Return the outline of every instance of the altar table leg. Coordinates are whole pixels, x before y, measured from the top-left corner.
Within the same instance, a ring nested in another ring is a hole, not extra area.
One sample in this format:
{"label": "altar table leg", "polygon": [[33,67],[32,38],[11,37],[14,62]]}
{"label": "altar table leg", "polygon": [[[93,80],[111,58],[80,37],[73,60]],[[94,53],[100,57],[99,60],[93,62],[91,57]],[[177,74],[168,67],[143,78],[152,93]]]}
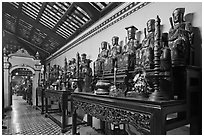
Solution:
{"label": "altar table leg", "polygon": [[48,110],[48,98],[46,96],[45,101],[45,117],[49,117],[47,116]]}
{"label": "altar table leg", "polygon": [[63,98],[62,101],[62,122],[61,120],[62,124],[62,128],[61,131],[62,133],[66,132],[67,118],[67,114],[66,113],[67,109],[67,105],[66,98]]}
{"label": "altar table leg", "polygon": [[77,114],[75,109],[72,114],[72,134],[75,135],[76,135],[77,129]]}
{"label": "altar table leg", "polygon": [[43,90],[41,93],[41,114],[44,114],[44,101]]}
{"label": "altar table leg", "polygon": [[100,126],[102,133],[106,134],[105,133],[105,122],[101,120],[100,121]]}
{"label": "altar table leg", "polygon": [[91,116],[87,114],[87,122],[88,126],[92,127],[92,116]]}

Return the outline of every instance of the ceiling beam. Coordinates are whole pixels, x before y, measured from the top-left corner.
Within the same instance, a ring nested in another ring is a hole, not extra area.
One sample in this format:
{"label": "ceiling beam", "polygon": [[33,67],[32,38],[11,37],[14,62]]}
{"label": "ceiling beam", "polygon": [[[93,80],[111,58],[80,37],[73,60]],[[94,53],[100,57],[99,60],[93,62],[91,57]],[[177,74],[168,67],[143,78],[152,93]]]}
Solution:
{"label": "ceiling beam", "polygon": [[75,4],[84,10],[89,16],[92,20],[96,20],[100,18],[100,16],[101,16],[99,11],[92,6],[89,2],[76,2]]}
{"label": "ceiling beam", "polygon": [[11,32],[6,30],[3,30],[6,32],[14,36],[23,42],[32,46],[33,47],[34,47],[39,50],[49,55],[51,54],[48,52],[48,51],[41,48],[29,42],[23,38],[22,38]]}
{"label": "ceiling beam", "polygon": [[[16,25],[15,29],[16,31],[14,32],[18,33],[19,25],[19,17],[17,17],[16,20]],[[17,10],[17,14],[20,14],[20,12],[22,8],[22,2],[19,2],[19,6]]]}
{"label": "ceiling beam", "polygon": [[57,23],[52,30],[52,31],[56,31],[57,27],[63,22],[61,21],[64,21],[68,14],[70,14],[73,9],[74,11],[75,2],[71,4],[71,5],[61,18]]}
{"label": "ceiling beam", "polygon": [[[106,9],[102,11],[103,12],[99,14],[99,11],[94,8],[93,7],[92,5],[87,2],[77,2],[79,3],[74,3],[79,6],[84,10],[85,10],[90,17],[92,16],[96,16],[95,17],[91,17],[93,18],[81,28],[79,29],[70,36],[64,44],[61,45],[63,45],[67,44],[69,42],[78,35],[85,30],[97,20],[101,17],[108,13],[109,12],[116,7],[122,4],[124,2],[114,2],[109,5],[108,5]],[[89,14],[88,11],[90,10],[94,13],[91,13]],[[70,47],[68,46],[67,46],[66,49]],[[92,14],[94,15],[89,15],[91,14]]]}
{"label": "ceiling beam", "polygon": [[56,39],[60,42],[64,43],[66,40],[62,37],[57,34],[46,27],[39,23],[36,23],[34,19],[33,21],[33,19],[29,17],[24,14],[20,13],[21,14],[17,14],[16,10],[8,3],[3,2],[2,5],[2,12],[4,13],[8,13],[14,16],[16,16],[20,18],[18,19],[22,19],[33,26],[33,27],[37,28],[43,32],[47,34],[51,37],[55,38]]}
{"label": "ceiling beam", "polygon": [[106,7],[105,8],[103,11],[102,9],[101,16],[102,17],[111,11],[111,10],[124,3],[125,2],[111,2],[113,3],[109,3],[111,4]]}
{"label": "ceiling beam", "polygon": [[[38,23],[39,23],[39,20],[43,12],[46,7],[47,3],[45,2],[44,1],[40,9],[36,19],[35,22]],[[32,36],[34,35],[35,29],[33,26],[30,32],[30,38],[29,39],[31,43],[32,41]],[[45,40],[45,38],[41,44],[42,46],[43,44],[43,43]],[[46,38],[48,36],[47,34]]]}
{"label": "ceiling beam", "polygon": [[75,5],[79,6],[81,8],[88,14],[91,19],[88,23],[83,26],[81,26],[83,27],[78,29],[66,40],[67,41],[63,43],[61,47],[72,40],[74,38],[84,30],[92,24],[97,20],[99,19],[101,15],[100,16],[100,12],[93,7],[90,3],[86,2],[75,2]]}
{"label": "ceiling beam", "polygon": [[36,19],[36,23],[37,21],[38,23],[41,16],[47,5],[47,2],[43,2],[42,6],[41,6],[40,10]]}

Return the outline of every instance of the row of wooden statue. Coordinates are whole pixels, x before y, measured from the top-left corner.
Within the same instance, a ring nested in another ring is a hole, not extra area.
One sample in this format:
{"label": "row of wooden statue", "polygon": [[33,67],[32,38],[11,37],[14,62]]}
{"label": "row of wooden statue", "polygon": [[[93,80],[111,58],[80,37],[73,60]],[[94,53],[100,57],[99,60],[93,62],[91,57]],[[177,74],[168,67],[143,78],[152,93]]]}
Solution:
{"label": "row of wooden statue", "polygon": [[[149,89],[151,92],[158,91],[160,88],[165,89],[162,87],[168,88],[166,85],[170,85],[169,86],[169,90],[171,86],[171,80],[166,78],[170,76],[171,68],[174,67],[185,66],[189,65],[190,52],[193,41],[192,27],[190,23],[183,21],[185,8],[176,8],[173,13],[173,18],[170,18],[171,27],[168,33],[161,33],[161,21],[158,15],[155,19],[151,19],[147,21],[147,26],[144,30],[145,36],[141,44],[135,37],[137,29],[134,25],[126,28],[127,32],[128,42],[122,47],[119,43],[119,37],[115,36],[112,39],[112,47],[109,47],[109,45],[105,40],[101,44],[101,50],[96,61],[94,63],[94,75],[97,80],[97,76],[104,76],[102,74],[116,72],[113,70],[122,71],[134,71],[135,77],[133,81],[134,83],[134,91],[129,90],[133,87],[129,87],[126,85],[130,94],[137,92],[142,92],[147,93]],[[70,88],[74,89],[77,87],[81,90],[85,92],[92,92],[94,85],[94,81],[92,77],[92,70],[90,66],[91,60],[86,58],[86,54],[81,54],[81,57],[78,52],[76,58],[73,58],[69,61],[65,58],[64,66],[60,72],[56,71],[52,71],[55,81],[60,81],[62,87]],[[76,79],[76,82],[72,82],[73,79]],[[137,71],[142,69],[146,71]],[[157,94],[152,94],[153,96],[157,96]],[[166,83],[164,84],[158,82],[160,82]],[[158,94],[159,97],[162,94]],[[158,75],[161,77],[156,77]],[[148,75],[148,78],[145,76]]]}
{"label": "row of wooden statue", "polygon": [[[95,63],[95,70],[94,68],[96,74],[102,74],[100,73],[111,72],[115,68],[122,71],[125,70],[133,70],[138,67],[142,67],[146,69],[154,69],[155,65],[155,54],[159,54],[160,64],[160,69],[164,71],[168,71],[172,66],[184,66],[189,65],[190,55],[190,51],[192,44],[193,40],[193,36],[191,23],[184,21],[184,16],[185,8],[178,8],[173,11],[173,20],[171,16],[170,21],[171,27],[168,33],[162,33],[157,40],[155,35],[159,32],[160,34],[160,19],[157,15],[156,21],[155,19],[151,19],[147,21],[147,28],[144,29],[145,36],[141,44],[135,37],[137,29],[135,26],[126,27],[128,40],[127,44],[123,48],[119,43],[119,37],[115,36],[112,39],[112,49],[105,40],[101,44],[101,50]],[[159,41],[159,46],[155,52],[156,41]],[[146,33],[147,30],[147,35]]]}
{"label": "row of wooden statue", "polygon": [[83,88],[81,89],[87,90],[91,90],[91,86],[90,84],[92,80],[92,70],[90,66],[91,60],[86,58],[87,55],[85,53],[81,54],[81,58],[79,55],[79,53],[77,53],[77,57],[67,61],[67,58],[65,58],[63,67],[61,67],[58,65],[53,65],[50,69],[48,73],[49,73],[47,86],[57,90],[75,89],[76,87],[76,82],[73,82],[77,79],[79,80],[80,78],[80,82],[77,83]]}

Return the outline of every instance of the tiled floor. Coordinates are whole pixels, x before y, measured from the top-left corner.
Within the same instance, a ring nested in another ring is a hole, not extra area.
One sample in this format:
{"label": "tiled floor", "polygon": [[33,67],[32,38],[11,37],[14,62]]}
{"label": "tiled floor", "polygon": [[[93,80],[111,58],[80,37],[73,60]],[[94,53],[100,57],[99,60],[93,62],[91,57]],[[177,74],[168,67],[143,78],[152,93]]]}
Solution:
{"label": "tiled floor", "polygon": [[[49,118],[45,118],[44,115],[41,115],[39,110],[37,110],[31,106],[27,104],[25,100],[23,100],[21,96],[13,96],[13,102],[12,111],[6,113],[6,116],[4,120],[3,120],[5,125],[9,128],[5,129],[3,129],[2,132],[3,135],[14,135],[18,134],[23,135],[58,135],[62,134],[61,132],[61,128]],[[71,126],[70,129],[65,133],[66,135],[71,134]]]}
{"label": "tiled floor", "polygon": [[[69,128],[67,132],[62,134],[61,132],[61,128],[55,123],[50,119],[45,117],[44,115],[41,115],[40,111],[27,104],[25,100],[23,100],[21,96],[13,96],[13,100],[12,111],[7,112],[6,115],[5,119],[3,120],[4,124],[9,128],[5,129],[2,129],[2,134],[5,135],[63,135],[63,134],[67,135],[71,134],[71,127]],[[189,133],[189,127],[185,126],[182,127],[171,131],[166,132],[169,135],[188,135]],[[78,126],[79,133],[82,128],[79,128],[83,126]],[[90,134],[95,134],[95,132],[91,133],[88,133],[88,130],[87,133]],[[84,129],[88,129],[90,128],[86,128]]]}

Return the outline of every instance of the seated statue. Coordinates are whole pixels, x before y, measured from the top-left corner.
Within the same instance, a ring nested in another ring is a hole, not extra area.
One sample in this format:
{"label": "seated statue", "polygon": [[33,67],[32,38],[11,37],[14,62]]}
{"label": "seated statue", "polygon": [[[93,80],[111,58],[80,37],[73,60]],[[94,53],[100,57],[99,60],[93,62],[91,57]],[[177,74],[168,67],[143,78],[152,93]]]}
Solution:
{"label": "seated statue", "polygon": [[144,29],[145,37],[142,42],[142,46],[136,51],[136,66],[141,66],[145,68],[146,69],[153,69],[154,67],[154,38],[155,24],[155,20],[153,19],[151,19],[147,21],[147,30],[148,34],[146,36],[146,29]]}
{"label": "seated statue", "polygon": [[109,52],[108,47],[108,43],[105,41],[104,40],[101,44],[101,50],[103,51],[99,51],[98,57],[96,61],[94,63],[94,69],[95,67],[94,72],[97,76],[98,75],[102,74],[102,73],[104,69],[104,63],[106,60],[107,57],[108,59]]}
{"label": "seated statue", "polygon": [[138,47],[137,40],[136,42],[135,36],[137,28],[133,26],[129,26],[131,27],[124,28],[127,30],[128,38],[128,42],[124,47],[123,51],[122,52],[122,57],[121,55],[118,59],[118,69],[121,70],[134,70],[136,56],[135,58],[135,52]]}
{"label": "seated statue", "polygon": [[76,60],[77,59],[73,58],[72,57],[71,62],[69,66],[71,75],[71,78],[75,78],[76,76]]}
{"label": "seated statue", "polygon": [[109,59],[109,54],[108,43],[105,41],[104,40],[101,44],[101,48],[102,50],[100,54],[100,65],[103,72],[106,72],[111,70],[112,68],[112,60]]}
{"label": "seated statue", "polygon": [[176,8],[173,12],[173,22],[171,17],[170,19],[171,27],[169,31],[168,39],[169,43],[169,46],[171,50],[172,67],[173,66],[185,66],[189,64],[190,58],[190,54],[191,40],[190,36],[191,37],[189,29],[186,28],[186,26],[188,26],[186,22],[184,22],[184,16],[185,8]]}
{"label": "seated statue", "polygon": [[92,90],[91,86],[93,85],[91,85],[92,79],[92,70],[90,66],[91,61],[90,59],[86,59],[86,54],[82,54],[81,56],[82,56],[80,65],[80,69],[82,81],[81,85],[82,87],[82,92],[91,92]]}
{"label": "seated statue", "polygon": [[109,53],[110,53],[109,56],[113,61],[112,67],[114,68],[115,66],[117,69],[117,60],[118,56],[120,56],[122,52],[122,47],[118,44],[119,40],[119,37],[115,36],[112,38],[112,45],[113,45]]}

